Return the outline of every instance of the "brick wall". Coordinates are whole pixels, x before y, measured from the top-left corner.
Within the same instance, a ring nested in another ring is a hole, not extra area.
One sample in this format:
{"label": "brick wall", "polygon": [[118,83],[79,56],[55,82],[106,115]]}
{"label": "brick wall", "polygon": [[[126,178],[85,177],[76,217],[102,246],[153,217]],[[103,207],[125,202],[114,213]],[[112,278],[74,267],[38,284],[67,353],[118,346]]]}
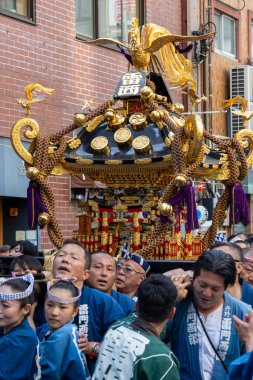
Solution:
{"label": "brick wall", "polygon": [[[216,9],[231,16],[238,20],[237,29],[236,33],[238,37],[237,44],[237,56],[234,60],[218,53],[213,50],[212,53],[211,67],[212,77],[210,78],[212,87],[212,110],[219,110],[219,108],[222,104],[223,100],[229,99],[230,95],[229,81],[230,69],[231,67],[239,65],[245,65],[249,64],[249,43],[248,20],[248,13],[253,11],[253,4],[252,0],[245,0],[245,7],[239,12],[235,10],[243,6],[243,2],[241,1],[233,0],[221,2],[213,0],[212,3],[212,18],[214,9]],[[226,114],[214,114],[212,117],[213,134],[226,135],[227,132],[226,127]],[[206,0],[205,4],[207,8],[208,1]]]}
{"label": "brick wall", "polygon": [[[81,41],[76,39],[75,28],[75,1],[45,0],[37,0],[36,5],[36,25],[29,24],[0,14],[0,46],[1,50],[0,61],[0,136],[9,137],[13,123],[24,116],[24,112],[16,102],[16,98],[24,97],[24,87],[29,83],[38,83],[55,89],[55,93],[49,96],[47,100],[32,106],[32,117],[38,121],[42,133],[59,130],[72,123],[73,114],[82,108],[85,100],[92,98],[96,104],[100,104],[112,96],[121,73],[127,69],[127,62],[121,54],[106,48],[95,46],[87,46]],[[66,175],[61,177],[50,177],[49,182],[52,186],[56,199],[56,215],[59,221],[64,237],[70,237],[77,224],[77,208],[75,202],[69,202],[69,179]],[[146,22],[153,22],[165,26],[174,33],[181,34],[181,1],[158,0],[158,1],[146,0]],[[42,235],[42,248],[50,248],[51,244],[48,239],[47,234],[43,230]]]}

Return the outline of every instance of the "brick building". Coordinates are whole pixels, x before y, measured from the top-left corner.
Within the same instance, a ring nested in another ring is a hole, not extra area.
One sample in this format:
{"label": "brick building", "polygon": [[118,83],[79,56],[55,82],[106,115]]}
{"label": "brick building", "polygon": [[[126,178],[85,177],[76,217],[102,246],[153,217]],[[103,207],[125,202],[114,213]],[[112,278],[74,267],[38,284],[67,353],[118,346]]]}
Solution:
{"label": "brick building", "polygon": [[[126,38],[131,17],[137,14],[142,22],[152,22],[163,25],[176,35],[185,32],[185,15],[181,8],[185,9],[186,1],[150,0],[145,1],[125,0],[103,1],[89,0],[64,1],[58,0],[23,0],[11,1],[7,0],[0,3],[0,44],[1,48],[0,67],[1,98],[0,107],[0,146],[2,163],[0,165],[1,182],[6,186],[0,186],[0,243],[9,243],[17,238],[25,238],[24,232],[28,229],[26,214],[26,187],[28,183],[22,162],[11,148],[9,137],[12,126],[16,121],[24,116],[24,110],[16,103],[16,99],[24,96],[24,87],[30,83],[39,83],[47,87],[55,89],[55,93],[46,100],[32,107],[32,118],[38,121],[42,133],[58,130],[72,123],[74,113],[81,109],[87,100],[92,99],[96,106],[112,96],[121,73],[127,70],[127,62],[119,52],[102,46],[89,46],[83,43],[83,39],[106,35],[115,38]],[[49,178],[56,200],[56,214],[64,237],[70,237],[73,229],[77,228],[77,203],[70,200],[70,180],[68,176]],[[42,249],[51,247],[46,232],[42,231]],[[16,236],[16,231],[22,231]]]}
{"label": "brick building", "polygon": [[[199,5],[199,14],[200,24],[214,23],[217,36],[212,47],[210,57],[206,61],[204,66],[206,75],[205,76],[206,84],[204,93],[208,98],[207,109],[218,110],[224,99],[228,99],[236,94],[239,95],[240,90],[238,87],[233,92],[230,83],[230,70],[232,67],[245,66],[252,66],[252,75],[249,79],[251,88],[253,87],[253,57],[253,3],[249,0],[242,1],[236,0],[226,0],[222,1],[218,0],[206,0],[202,1],[198,1]],[[219,135],[232,135],[238,131],[242,126],[242,120],[238,121],[237,128],[233,128],[230,121],[226,122],[226,114],[213,114],[207,121],[208,126],[213,133]],[[251,90],[251,98],[246,100],[253,102],[253,94]],[[248,127],[253,128],[252,122],[250,122]],[[253,103],[248,105],[251,108]],[[204,89],[204,79],[202,83]],[[240,94],[246,96],[246,94]]]}
{"label": "brick building", "polygon": [[[204,110],[216,112],[203,115],[204,123],[207,129],[217,135],[234,136],[239,130],[243,129],[243,123],[242,118],[229,112],[219,112],[222,101],[240,95],[248,101],[248,105],[247,110],[253,111],[253,2],[249,0],[207,0],[201,1],[197,0],[199,19],[199,25],[205,25],[212,22],[215,25],[216,35],[210,54],[201,68],[202,77],[201,84],[203,92],[208,97],[208,101],[204,106]],[[248,196],[248,200],[250,207],[250,214],[253,215],[253,171],[249,170],[248,175],[244,181],[244,188]],[[253,229],[252,217],[246,231],[252,233]],[[252,130],[253,128],[253,118],[248,123],[247,127]],[[235,104],[233,108],[240,108],[241,104]],[[245,227],[241,226],[238,230]]]}
{"label": "brick building", "polygon": [[[42,102],[33,105],[31,117],[38,121],[42,133],[59,130],[72,123],[74,113],[80,110],[92,98],[95,107],[112,96],[121,73],[127,70],[127,61],[119,52],[107,47],[84,44],[83,40],[105,36],[126,40],[131,17],[137,15],[141,23],[155,23],[165,27],[175,34],[188,34],[209,22],[215,22],[226,13],[234,26],[236,46],[235,55],[228,55],[225,50],[219,50],[215,44],[210,57],[195,73],[199,78],[199,90],[209,96],[209,105],[204,106],[206,110],[217,108],[221,100],[229,97],[228,89],[229,83],[228,72],[231,65],[252,63],[252,33],[253,6],[251,0],[245,0],[245,7],[240,11],[232,10],[233,6],[237,7],[243,1],[185,0],[145,0],[71,0],[67,1],[57,0],[3,0],[0,4],[0,44],[1,48],[0,67],[1,98],[0,107],[0,153],[1,157],[0,170],[0,243],[9,243],[17,238],[25,238],[25,231],[29,230],[26,214],[26,188],[28,184],[23,164],[11,147],[9,136],[13,123],[24,116],[24,111],[15,100],[23,96],[25,86],[30,83],[39,83],[47,87],[55,89],[55,93]],[[71,185],[69,176],[51,177],[49,179],[56,198],[56,214],[64,237],[70,237],[77,224],[78,207],[76,201],[71,201]],[[217,134],[226,134],[226,121],[224,116],[205,117],[205,124]],[[45,231],[41,231],[42,248],[49,248],[51,244]],[[172,93],[172,98],[186,103],[177,92]],[[21,231],[17,236],[16,231]]]}

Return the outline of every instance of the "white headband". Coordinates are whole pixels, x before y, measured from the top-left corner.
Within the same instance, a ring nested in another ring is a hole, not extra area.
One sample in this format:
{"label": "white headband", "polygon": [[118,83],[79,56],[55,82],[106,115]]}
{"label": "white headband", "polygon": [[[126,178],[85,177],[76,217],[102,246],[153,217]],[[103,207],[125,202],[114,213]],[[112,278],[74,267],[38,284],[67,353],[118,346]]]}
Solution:
{"label": "white headband", "polygon": [[[75,280],[76,282],[76,278],[57,278],[57,281],[52,282],[48,282],[47,287],[47,293],[48,299],[52,300],[50,301],[56,302],[62,304],[67,304],[74,303],[80,298],[81,294],[81,289],[77,287],[74,283]],[[78,295],[74,297],[61,297],[56,295],[51,292],[51,288],[56,282],[61,281],[67,282],[72,284],[77,291]]]}
{"label": "white headband", "polygon": [[0,300],[8,300],[6,301],[12,300],[16,300],[23,299],[27,297],[32,293],[33,289],[34,282],[34,278],[32,274],[26,274],[26,275],[18,277],[14,277],[0,280],[0,286],[4,285],[6,283],[11,280],[16,279],[20,279],[24,281],[26,281],[30,284],[25,291],[21,292],[11,293],[7,294],[3,293],[0,292]]}

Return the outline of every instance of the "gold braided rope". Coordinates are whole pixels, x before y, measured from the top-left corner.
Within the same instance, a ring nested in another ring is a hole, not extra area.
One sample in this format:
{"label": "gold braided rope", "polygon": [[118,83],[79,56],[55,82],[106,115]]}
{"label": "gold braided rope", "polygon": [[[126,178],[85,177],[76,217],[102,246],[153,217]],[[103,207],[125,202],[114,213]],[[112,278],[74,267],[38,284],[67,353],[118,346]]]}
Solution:
{"label": "gold braided rope", "polygon": [[247,160],[245,153],[242,146],[239,141],[235,138],[234,137],[223,141],[213,136],[209,133],[205,131],[204,132],[204,136],[211,141],[216,144],[216,145],[218,149],[228,151],[226,150],[230,147],[234,149],[234,155],[237,155],[238,159],[238,161],[240,164],[240,173],[237,180],[242,181],[243,181],[247,174],[248,169]]}
{"label": "gold braided rope", "polygon": [[[209,248],[215,239],[219,223],[225,219],[227,208],[228,210],[229,204],[231,187],[234,186],[237,181],[241,181],[247,176],[247,160],[242,146],[236,138],[232,138],[228,140],[222,141],[216,138],[207,132],[204,131],[204,137],[216,144],[217,148],[226,152],[229,158],[230,179],[225,182],[225,190],[223,194],[219,199],[215,208],[214,212],[212,225],[208,230],[203,240],[203,248],[204,250]],[[187,167],[185,154],[183,154],[182,145],[183,147],[182,138],[184,133],[184,129],[175,124],[168,116],[163,116],[163,120],[173,132],[175,136],[174,140],[171,145],[172,156],[173,160],[173,167],[174,173],[182,174],[188,177],[194,176],[196,170],[202,162],[204,157],[204,148],[201,149],[195,162]],[[168,231],[169,225],[168,223],[162,223],[160,219],[156,222],[155,228],[150,238],[148,245],[138,252],[148,259],[152,258],[152,253],[156,247],[163,242]],[[161,199],[161,202],[167,202],[177,193],[177,188],[172,180],[167,186]],[[150,110],[166,109],[169,110],[168,104],[164,103],[161,108],[153,99],[148,99],[147,102]],[[147,82],[154,92],[154,87],[151,81]],[[237,161],[241,165],[238,167]]]}
{"label": "gold braided rope", "polygon": [[[173,162],[173,167],[174,173],[178,173],[183,174],[186,176],[190,176],[194,173],[196,169],[201,163],[203,159],[204,154],[203,147],[201,150],[195,162],[187,168],[185,156],[183,152],[183,147],[182,138],[184,131],[183,127],[178,126],[167,116],[163,116],[162,119],[174,133],[175,137],[172,142],[171,147]],[[156,222],[154,230],[151,235],[149,240],[149,244],[141,249],[138,253],[147,259],[151,259],[155,248],[164,242],[166,235],[168,231],[171,226],[168,222],[163,223],[159,217]],[[176,195],[178,189],[175,185],[172,179],[167,186],[165,190],[161,199],[161,202],[167,202]],[[148,99],[148,105],[151,110],[166,109],[163,105],[158,106],[158,104],[153,99]],[[152,90],[154,88],[152,85]]]}
{"label": "gold braided rope", "polygon": [[219,223],[225,219],[227,208],[228,210],[229,202],[229,198],[230,189],[227,187],[222,195],[218,200],[218,201],[214,210],[212,224],[207,231],[202,241],[202,247],[203,251],[204,251],[210,248],[215,239]]}
{"label": "gold braided rope", "polygon": [[[64,136],[74,131],[79,126],[77,125],[73,124],[54,134],[40,135],[33,140],[29,148],[29,152],[34,156],[34,167],[38,169],[40,173],[36,180],[39,186],[40,195],[43,203],[49,214],[50,220],[47,226],[48,235],[55,247],[60,248],[63,244],[64,239],[55,216],[55,199],[54,194],[50,186],[47,182],[47,178],[55,166],[59,163],[66,148],[66,143]],[[110,100],[106,102],[85,116],[85,121],[87,122],[91,120],[95,117],[105,112],[107,108],[115,102]],[[50,143],[57,144],[58,147],[52,154],[48,155]],[[26,164],[26,170],[30,166]]]}
{"label": "gold braided rope", "polygon": [[[230,178],[224,183],[225,187],[225,191],[219,199],[214,210],[213,219],[212,224],[207,231],[203,239],[202,244],[203,250],[209,249],[215,239],[219,223],[223,222],[226,216],[226,212],[229,206],[230,200],[230,195],[231,189],[235,184],[238,180],[241,181],[246,177],[247,173],[247,160],[243,148],[239,142],[236,138],[232,138],[224,141],[221,141],[208,133],[209,132],[204,132],[204,136],[217,145],[218,149],[225,150],[229,158],[229,162]],[[241,163],[239,168],[237,162]]]}
{"label": "gold braided rope", "polygon": [[[63,244],[63,239],[55,214],[55,202],[54,195],[46,179],[56,165],[59,163],[66,148],[66,143],[63,137],[70,133],[78,127],[78,125],[73,124],[68,127],[54,134],[49,134],[45,136],[39,136],[34,139],[28,151],[34,156],[34,166],[38,169],[40,174],[37,180],[40,187],[40,193],[42,200],[50,215],[50,221],[47,227],[49,236],[54,245],[59,248]],[[212,225],[207,232],[203,240],[203,249],[209,248],[215,238],[217,229],[220,222],[224,220],[229,203],[229,196],[231,187],[235,185],[236,181],[241,181],[247,176],[247,160],[242,146],[236,138],[221,141],[208,133],[204,131],[204,137],[216,144],[217,148],[226,152],[229,158],[229,162],[230,178],[224,183],[226,188],[224,193],[218,202],[214,211],[213,221]],[[191,165],[187,164],[185,155],[183,152],[184,127],[178,125],[165,113],[161,113],[162,121],[167,124],[170,129],[174,134],[174,139],[171,144],[173,172],[188,177],[194,176],[195,171],[203,161],[204,153],[204,148],[201,149],[196,160]],[[169,223],[164,223],[158,218],[155,225],[155,228],[150,238],[150,242],[146,247],[139,251],[144,257],[151,258],[155,248],[163,242],[170,226]],[[112,106],[115,102],[110,100],[85,116],[85,123],[105,112],[107,108]],[[178,189],[172,179],[164,191],[161,201],[167,202],[176,195]],[[158,104],[154,99],[150,98],[146,100],[146,105],[149,111],[158,110],[170,110],[168,103],[164,103]],[[49,143],[55,143],[58,147],[54,152],[48,155]],[[147,84],[155,93],[155,84],[147,79]]]}

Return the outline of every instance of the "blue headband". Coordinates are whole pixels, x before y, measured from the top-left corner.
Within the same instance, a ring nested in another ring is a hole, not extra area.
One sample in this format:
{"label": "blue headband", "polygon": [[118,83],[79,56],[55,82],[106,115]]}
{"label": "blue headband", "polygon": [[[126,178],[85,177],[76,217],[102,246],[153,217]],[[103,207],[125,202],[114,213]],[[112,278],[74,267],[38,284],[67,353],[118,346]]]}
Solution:
{"label": "blue headband", "polygon": [[123,259],[128,260],[132,260],[141,266],[144,270],[146,274],[149,272],[150,268],[150,266],[147,261],[140,256],[138,255],[132,254],[128,249],[128,243],[124,243],[122,250],[122,255],[121,255]]}

